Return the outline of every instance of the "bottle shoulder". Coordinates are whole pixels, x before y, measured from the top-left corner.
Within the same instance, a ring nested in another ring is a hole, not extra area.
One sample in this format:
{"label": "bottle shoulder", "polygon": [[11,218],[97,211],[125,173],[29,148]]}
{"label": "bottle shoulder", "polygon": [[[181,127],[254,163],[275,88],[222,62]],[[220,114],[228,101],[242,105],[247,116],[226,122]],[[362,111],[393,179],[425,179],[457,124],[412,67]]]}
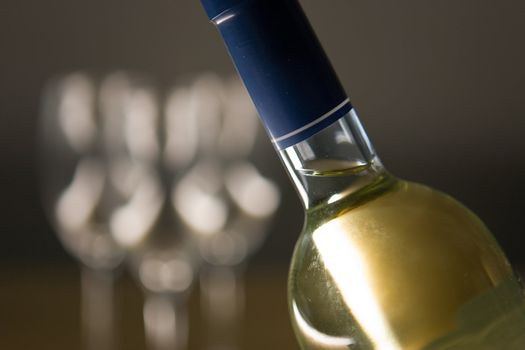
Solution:
{"label": "bottle shoulder", "polygon": [[[289,277],[289,299],[296,332],[304,342],[304,349],[317,349],[319,341],[352,342],[364,349],[448,349],[451,343],[467,344],[456,349],[480,348],[470,345],[485,341],[495,341],[504,324],[516,323],[515,332],[524,329],[525,309],[522,291],[504,254],[484,224],[471,212],[452,197],[424,185],[395,179],[366,188],[354,198],[345,198],[309,213],[304,232],[296,246]],[[310,328],[330,337],[312,338]],[[494,322],[498,323],[497,330],[486,337]],[[519,338],[519,344],[525,344],[525,339]],[[508,312],[520,309],[513,315]]]}
{"label": "bottle shoulder", "polygon": [[477,226],[481,230],[489,231],[482,221],[468,208],[459,201],[446,193],[423,184],[396,178],[385,171],[357,190],[353,189],[347,193],[342,192],[331,196],[328,200],[306,211],[305,224],[305,230],[311,231],[332,220],[358,216],[363,213],[371,214],[370,220],[387,220],[390,214],[406,221],[417,219],[427,221],[436,215],[460,220],[465,224],[469,223]]}

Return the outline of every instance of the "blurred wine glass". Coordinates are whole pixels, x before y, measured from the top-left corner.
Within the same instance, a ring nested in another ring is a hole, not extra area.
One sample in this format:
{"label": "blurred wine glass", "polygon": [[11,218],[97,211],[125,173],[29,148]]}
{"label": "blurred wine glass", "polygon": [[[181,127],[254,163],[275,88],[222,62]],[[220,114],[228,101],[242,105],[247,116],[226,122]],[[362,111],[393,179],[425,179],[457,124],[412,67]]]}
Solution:
{"label": "blurred wine glass", "polygon": [[196,143],[190,125],[179,122],[192,110],[185,102],[190,97],[184,88],[175,89],[167,94],[163,109],[157,92],[146,80],[123,73],[116,73],[106,77],[101,86],[101,112],[105,133],[103,146],[107,155],[110,181],[113,189],[107,194],[107,203],[111,207],[110,230],[117,244],[127,251],[127,257],[131,272],[139,282],[145,294],[143,316],[148,348],[158,350],[185,349],[188,332],[188,322],[185,305],[200,259],[191,236],[178,218],[170,194],[172,190],[194,159]]}
{"label": "blurred wine glass", "polygon": [[60,77],[49,83],[44,92],[42,113],[39,126],[39,151],[41,190],[44,208],[51,223],[66,250],[78,260],[81,266],[81,308],[84,342],[85,348],[89,350],[111,350],[117,347],[114,335],[113,291],[114,273],[124,259],[125,253],[110,234],[106,212],[101,204],[103,195],[107,185],[108,174],[100,147],[101,131],[97,105],[97,88],[95,82],[89,75],[80,72]]}
{"label": "blurred wine glass", "polygon": [[198,240],[200,253],[205,262],[200,274],[201,306],[207,326],[207,340],[206,349],[239,349],[238,338],[244,311],[244,292],[243,275],[247,260],[261,244],[267,232],[268,225],[276,211],[280,200],[280,193],[275,183],[262,175],[255,165],[252,158],[255,152],[265,146],[257,141],[266,139],[257,137],[260,132],[255,110],[240,81],[233,78],[225,82],[213,75],[207,74],[195,79],[191,87],[197,102],[194,113],[197,132],[200,133],[198,149],[198,160],[191,169],[178,183],[173,194],[176,210]]}

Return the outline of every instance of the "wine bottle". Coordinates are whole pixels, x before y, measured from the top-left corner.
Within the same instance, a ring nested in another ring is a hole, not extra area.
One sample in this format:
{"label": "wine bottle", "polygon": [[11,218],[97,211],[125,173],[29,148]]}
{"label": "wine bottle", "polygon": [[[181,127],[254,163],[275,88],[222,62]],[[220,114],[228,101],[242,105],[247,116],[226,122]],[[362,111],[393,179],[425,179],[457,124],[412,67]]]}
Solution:
{"label": "wine bottle", "polygon": [[398,179],[385,170],[371,144],[352,106],[297,0],[201,0],[209,17],[218,28],[233,60],[257,108],[261,118],[295,186],[305,208],[305,225],[294,252],[289,277],[289,306],[294,330],[302,349],[457,350],[521,350],[525,349],[525,306],[523,288],[498,244],[482,222],[469,210],[449,196],[426,186]]}

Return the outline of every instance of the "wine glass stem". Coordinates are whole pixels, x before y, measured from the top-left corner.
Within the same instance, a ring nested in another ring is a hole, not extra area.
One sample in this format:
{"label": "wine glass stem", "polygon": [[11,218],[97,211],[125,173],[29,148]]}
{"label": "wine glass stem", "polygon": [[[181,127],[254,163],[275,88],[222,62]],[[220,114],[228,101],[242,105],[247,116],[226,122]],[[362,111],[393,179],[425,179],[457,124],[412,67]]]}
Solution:
{"label": "wine glass stem", "polygon": [[116,349],[114,333],[114,277],[111,271],[96,270],[83,266],[81,272],[81,312],[83,332],[83,342],[85,350],[112,350]]}
{"label": "wine glass stem", "polygon": [[244,285],[242,269],[239,267],[217,266],[206,266],[201,273],[201,307],[207,327],[207,339],[206,350],[230,350],[239,349],[239,342],[238,335],[242,333],[241,327],[245,304],[244,295]]}
{"label": "wine glass stem", "polygon": [[188,337],[188,320],[186,308],[183,302],[178,301],[174,295],[148,292],[146,295],[143,310],[144,325],[146,337],[147,348],[151,350],[182,350],[186,348]]}

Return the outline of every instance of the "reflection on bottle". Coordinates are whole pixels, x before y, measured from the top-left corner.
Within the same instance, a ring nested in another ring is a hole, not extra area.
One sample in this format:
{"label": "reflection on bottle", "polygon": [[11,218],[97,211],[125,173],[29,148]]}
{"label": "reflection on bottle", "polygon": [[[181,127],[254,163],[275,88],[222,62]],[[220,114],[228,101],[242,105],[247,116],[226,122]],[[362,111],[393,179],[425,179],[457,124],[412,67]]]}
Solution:
{"label": "reflection on bottle", "polygon": [[322,262],[336,284],[342,298],[347,306],[359,323],[362,328],[370,337],[376,348],[388,350],[401,350],[402,348],[397,342],[383,312],[381,305],[379,305],[373,281],[369,280],[369,274],[366,261],[361,255],[361,251],[352,240],[351,226],[345,225],[337,219],[322,226],[314,233],[312,238],[320,255]]}
{"label": "reflection on bottle", "polygon": [[318,348],[334,350],[345,350],[351,348],[356,342],[350,337],[334,336],[321,332],[317,329],[308,323],[308,321],[304,319],[295,302],[292,302],[292,315],[296,322],[297,327],[308,343],[315,344]]}

